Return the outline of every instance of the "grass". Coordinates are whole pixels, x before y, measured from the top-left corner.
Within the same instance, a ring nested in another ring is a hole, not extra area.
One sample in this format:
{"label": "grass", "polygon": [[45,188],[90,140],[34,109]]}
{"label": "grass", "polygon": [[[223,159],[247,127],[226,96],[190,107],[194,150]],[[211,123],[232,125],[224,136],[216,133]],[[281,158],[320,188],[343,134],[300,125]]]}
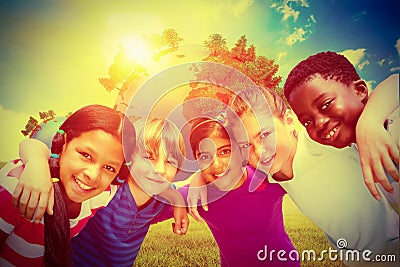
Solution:
{"label": "grass", "polygon": [[[190,223],[189,231],[187,235],[182,237],[172,234],[171,225],[172,220],[152,225],[142,245],[134,266],[172,266],[176,267],[185,266],[220,266],[219,251],[216,243],[211,233],[206,224],[197,222],[192,219]],[[315,250],[317,257],[321,250],[330,248],[323,232],[297,209],[288,196],[285,196],[283,208],[284,212],[285,224],[287,232],[301,257],[302,250]],[[305,261],[301,262],[301,266],[322,266],[333,267],[340,266],[340,261],[332,262],[325,259],[322,261]]]}

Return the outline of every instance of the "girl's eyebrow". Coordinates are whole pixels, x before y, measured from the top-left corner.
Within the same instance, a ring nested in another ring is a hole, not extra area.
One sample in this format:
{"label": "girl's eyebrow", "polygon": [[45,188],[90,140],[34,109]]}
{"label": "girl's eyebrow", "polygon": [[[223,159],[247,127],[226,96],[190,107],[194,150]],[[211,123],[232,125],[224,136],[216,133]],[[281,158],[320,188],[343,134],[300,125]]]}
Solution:
{"label": "girl's eyebrow", "polygon": [[221,150],[227,148],[231,148],[231,144],[226,144],[228,145],[224,145],[216,149],[218,150],[216,151]]}
{"label": "girl's eyebrow", "polygon": [[313,104],[314,105],[322,98],[327,94],[324,92],[323,92],[320,94],[314,99]]}
{"label": "girl's eyebrow", "polygon": [[202,152],[198,151],[200,152],[196,153],[196,157],[198,157],[203,154],[207,154],[210,152]]}
{"label": "girl's eyebrow", "polygon": [[[98,154],[94,148],[93,150],[90,146],[86,145],[82,145],[78,150],[85,150],[89,152],[89,154],[96,158],[98,155]],[[111,159],[107,159],[107,164],[115,166],[118,166],[120,163],[121,162]]]}

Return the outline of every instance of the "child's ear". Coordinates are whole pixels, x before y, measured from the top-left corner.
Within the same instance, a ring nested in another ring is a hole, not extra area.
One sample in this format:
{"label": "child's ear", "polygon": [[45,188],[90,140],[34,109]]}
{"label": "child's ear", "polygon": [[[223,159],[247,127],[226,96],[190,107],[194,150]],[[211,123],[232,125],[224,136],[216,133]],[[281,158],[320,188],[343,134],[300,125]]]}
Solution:
{"label": "child's ear", "polygon": [[362,103],[366,104],[366,103],[368,99],[368,88],[366,82],[363,80],[358,80],[353,82],[354,88],[354,90],[356,94],[360,99]]}
{"label": "child's ear", "polygon": [[292,110],[288,108],[285,112],[284,116],[284,120],[287,125],[294,126],[294,124],[296,120],[296,116]]}

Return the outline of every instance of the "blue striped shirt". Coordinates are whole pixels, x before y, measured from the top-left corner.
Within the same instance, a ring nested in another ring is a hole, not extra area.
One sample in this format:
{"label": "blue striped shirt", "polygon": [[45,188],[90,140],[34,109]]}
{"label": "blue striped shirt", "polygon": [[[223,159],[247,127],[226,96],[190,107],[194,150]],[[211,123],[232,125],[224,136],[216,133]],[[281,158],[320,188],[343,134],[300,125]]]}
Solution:
{"label": "blue striped shirt", "polygon": [[151,223],[164,209],[167,205],[153,199],[151,203],[143,209],[139,211],[129,188],[128,183],[124,183],[118,190],[116,194],[109,204],[104,208],[98,211],[94,217],[90,219],[86,226],[77,236],[72,239],[72,245],[74,252],[73,261],[75,266],[132,266],[134,262]]}

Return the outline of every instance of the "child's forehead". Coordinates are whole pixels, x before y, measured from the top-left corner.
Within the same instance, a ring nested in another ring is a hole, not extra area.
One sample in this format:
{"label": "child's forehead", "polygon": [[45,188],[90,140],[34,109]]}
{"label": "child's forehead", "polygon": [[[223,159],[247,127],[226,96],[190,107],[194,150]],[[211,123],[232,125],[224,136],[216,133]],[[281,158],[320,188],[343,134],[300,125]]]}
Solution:
{"label": "child's forehead", "polygon": [[165,142],[160,142],[162,143],[158,146],[155,146],[151,144],[141,144],[137,145],[135,150],[134,151],[134,155],[146,153],[149,153],[155,156],[160,156],[160,154],[161,152],[164,157],[170,156],[173,154],[169,146],[166,145]]}
{"label": "child's forehead", "polygon": [[340,81],[338,77],[330,77],[332,76],[326,78],[321,76],[322,75],[318,75],[308,79],[301,83],[293,90],[288,99],[291,103],[294,99],[294,97],[299,98],[299,97],[316,98],[322,94],[331,92],[336,93],[340,92],[342,94],[348,94],[352,93],[352,90],[348,90],[349,86],[344,83]]}

